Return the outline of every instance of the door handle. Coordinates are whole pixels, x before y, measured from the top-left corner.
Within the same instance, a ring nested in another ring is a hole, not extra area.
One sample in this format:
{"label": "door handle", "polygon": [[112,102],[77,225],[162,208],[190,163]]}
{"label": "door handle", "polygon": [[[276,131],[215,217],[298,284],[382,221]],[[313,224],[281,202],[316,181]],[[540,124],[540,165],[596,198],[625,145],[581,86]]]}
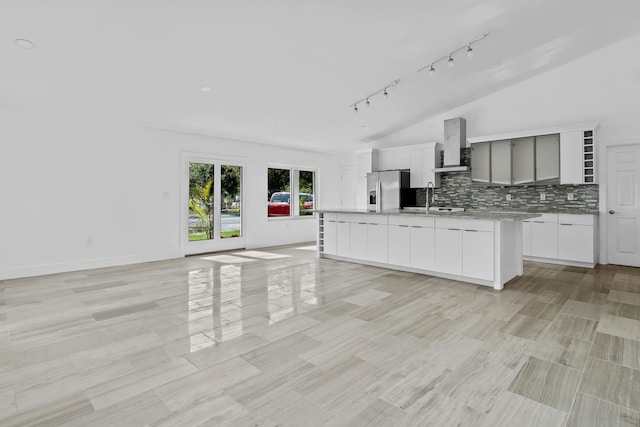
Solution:
{"label": "door handle", "polygon": [[609,210],[609,214],[615,214],[615,211],[613,210]]}

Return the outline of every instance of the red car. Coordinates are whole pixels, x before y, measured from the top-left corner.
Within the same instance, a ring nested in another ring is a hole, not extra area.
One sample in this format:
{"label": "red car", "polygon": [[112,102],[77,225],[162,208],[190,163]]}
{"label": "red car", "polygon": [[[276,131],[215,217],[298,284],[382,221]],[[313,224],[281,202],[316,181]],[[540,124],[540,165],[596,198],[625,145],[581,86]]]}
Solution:
{"label": "red car", "polygon": [[[290,192],[274,192],[271,197],[268,203],[268,217],[285,216],[290,216]],[[313,215],[313,195],[305,193],[299,193],[300,207],[300,215]]]}

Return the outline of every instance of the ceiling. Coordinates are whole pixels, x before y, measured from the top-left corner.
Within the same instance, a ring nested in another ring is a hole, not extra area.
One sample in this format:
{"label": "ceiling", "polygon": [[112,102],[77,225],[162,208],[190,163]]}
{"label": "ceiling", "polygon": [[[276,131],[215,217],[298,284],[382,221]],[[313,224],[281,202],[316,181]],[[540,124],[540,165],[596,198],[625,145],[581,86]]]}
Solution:
{"label": "ceiling", "polygon": [[[271,0],[1,0],[0,5],[0,106],[59,112],[108,121],[322,151],[350,151],[371,146],[382,140],[398,145],[419,136],[405,130],[419,122],[639,33],[640,3],[636,0],[535,0],[387,0]],[[454,56],[456,67],[448,68],[445,61],[436,65],[436,76],[416,70],[489,31],[489,35],[473,46],[476,55],[469,59],[463,50]],[[401,83],[389,89],[389,96],[375,95],[355,113],[349,105],[381,89],[397,78]],[[21,49],[14,39],[29,39],[37,45],[35,49]],[[392,135],[403,130],[401,139],[394,140]]]}

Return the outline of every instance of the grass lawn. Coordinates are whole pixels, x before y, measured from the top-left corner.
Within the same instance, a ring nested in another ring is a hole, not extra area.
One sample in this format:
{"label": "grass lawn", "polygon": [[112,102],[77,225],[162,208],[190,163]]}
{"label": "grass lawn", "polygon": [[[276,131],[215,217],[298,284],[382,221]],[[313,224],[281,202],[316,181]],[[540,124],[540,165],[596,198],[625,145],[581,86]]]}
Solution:
{"label": "grass lawn", "polygon": [[[192,234],[189,234],[189,241],[207,240],[207,237],[206,233],[196,233]],[[232,230],[234,231],[223,232],[219,234],[221,234],[220,238],[238,237],[240,234],[240,230]]]}

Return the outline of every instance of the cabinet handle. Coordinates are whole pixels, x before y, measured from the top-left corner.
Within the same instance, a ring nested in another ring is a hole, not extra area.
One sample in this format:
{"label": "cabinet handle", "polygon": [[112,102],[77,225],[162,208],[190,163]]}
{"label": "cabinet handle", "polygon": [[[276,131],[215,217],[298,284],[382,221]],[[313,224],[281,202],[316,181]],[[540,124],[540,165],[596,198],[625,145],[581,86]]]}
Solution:
{"label": "cabinet handle", "polygon": [[571,226],[575,224],[572,224],[560,223],[559,225],[566,226]]}
{"label": "cabinet handle", "polygon": [[398,225],[398,227],[408,228],[410,226],[406,225]]}
{"label": "cabinet handle", "polygon": [[465,232],[478,232],[478,230],[469,230],[465,229]]}
{"label": "cabinet handle", "polygon": [[364,225],[368,224],[365,222],[358,222],[358,224]]}
{"label": "cabinet handle", "polygon": [[532,221],[535,223],[546,223],[543,221]]}
{"label": "cabinet handle", "polygon": [[455,231],[460,231],[460,229],[452,228],[448,228],[448,230]]}

